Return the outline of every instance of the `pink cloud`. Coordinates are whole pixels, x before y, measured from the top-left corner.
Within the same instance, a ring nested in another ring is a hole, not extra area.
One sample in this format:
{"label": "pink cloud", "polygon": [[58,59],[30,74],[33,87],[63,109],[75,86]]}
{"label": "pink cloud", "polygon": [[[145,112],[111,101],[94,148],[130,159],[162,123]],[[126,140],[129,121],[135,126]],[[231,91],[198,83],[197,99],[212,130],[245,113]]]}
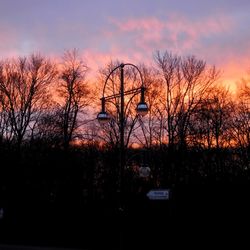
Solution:
{"label": "pink cloud", "polygon": [[[134,54],[137,60],[152,62],[152,53],[158,49],[163,51],[167,49],[180,54],[194,54],[208,62],[216,65],[223,73],[221,81],[232,84],[236,82],[246,74],[246,70],[250,65],[250,61],[246,55],[239,56],[230,45],[230,43],[227,43],[228,49],[224,46],[223,42],[220,42],[220,37],[230,37],[236,26],[235,20],[234,20],[228,16],[220,14],[204,18],[201,20],[191,19],[177,14],[173,14],[162,20],[155,18],[134,18],[123,21],[112,19],[110,19],[115,28],[113,31],[108,33],[109,39],[114,40],[118,37],[131,37],[131,41],[137,46],[126,50]],[[207,45],[203,42],[207,40]]]}
{"label": "pink cloud", "polygon": [[123,22],[119,22],[119,21],[114,19],[110,19],[112,23],[116,25],[119,30],[125,32],[129,32],[137,30],[150,31],[155,30],[159,30],[159,31],[163,29],[165,25],[164,24],[164,23],[156,18],[142,18],[138,19],[132,18],[127,21]]}
{"label": "pink cloud", "polygon": [[[119,21],[114,19],[110,19],[116,28],[113,33],[113,37],[119,35],[135,36],[135,42],[138,47],[146,50],[151,49],[151,50],[164,47],[168,47],[172,50],[181,51],[189,49],[199,45],[200,39],[225,32],[229,32],[233,25],[232,20],[226,16],[215,16],[207,18],[203,20],[191,20],[183,16],[173,14],[162,20],[155,18],[134,18],[124,21]],[[108,37],[112,38],[112,33],[109,32]]]}

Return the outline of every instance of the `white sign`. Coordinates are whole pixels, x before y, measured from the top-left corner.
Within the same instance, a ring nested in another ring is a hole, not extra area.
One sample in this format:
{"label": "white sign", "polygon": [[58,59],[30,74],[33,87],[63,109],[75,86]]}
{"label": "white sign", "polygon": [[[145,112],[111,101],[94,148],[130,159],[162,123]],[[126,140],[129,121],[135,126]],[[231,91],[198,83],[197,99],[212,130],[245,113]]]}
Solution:
{"label": "white sign", "polygon": [[147,197],[151,200],[169,200],[169,191],[170,193],[169,189],[159,189],[157,190],[151,190],[147,193]]}

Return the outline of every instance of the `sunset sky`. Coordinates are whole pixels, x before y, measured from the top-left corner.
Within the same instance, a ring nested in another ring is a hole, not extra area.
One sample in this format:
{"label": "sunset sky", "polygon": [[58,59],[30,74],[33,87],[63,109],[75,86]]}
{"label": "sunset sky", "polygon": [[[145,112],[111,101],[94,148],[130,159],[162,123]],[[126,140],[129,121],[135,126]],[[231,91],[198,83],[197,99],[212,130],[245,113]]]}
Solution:
{"label": "sunset sky", "polygon": [[133,63],[153,63],[153,55],[156,50],[163,51],[167,50],[183,55],[194,55],[201,59],[206,60],[208,64],[213,64],[223,71],[223,81],[228,83],[235,82],[245,76],[250,68],[250,1],[246,0],[128,0],[16,0],[0,0],[0,58],[13,57],[20,55],[27,55],[33,52],[40,52],[45,55],[52,56],[61,56],[66,49],[78,48],[89,67],[94,71],[111,59],[117,59]]}

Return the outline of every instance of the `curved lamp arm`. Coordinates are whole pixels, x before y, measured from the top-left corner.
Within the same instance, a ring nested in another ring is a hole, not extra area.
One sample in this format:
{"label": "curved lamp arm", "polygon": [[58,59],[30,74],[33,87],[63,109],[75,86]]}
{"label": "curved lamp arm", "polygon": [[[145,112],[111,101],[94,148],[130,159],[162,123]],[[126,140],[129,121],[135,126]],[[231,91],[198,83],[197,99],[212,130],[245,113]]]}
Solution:
{"label": "curved lamp arm", "polygon": [[142,74],[138,67],[135,65],[131,63],[127,63],[123,64],[123,63],[119,65],[112,70],[108,75],[105,80],[105,81],[103,89],[103,93],[102,97],[104,97],[106,86],[108,81],[110,77],[113,73],[115,71],[119,68],[124,68],[124,66],[132,66],[137,69],[138,72],[140,76],[141,84],[141,88],[143,87],[145,88]]}

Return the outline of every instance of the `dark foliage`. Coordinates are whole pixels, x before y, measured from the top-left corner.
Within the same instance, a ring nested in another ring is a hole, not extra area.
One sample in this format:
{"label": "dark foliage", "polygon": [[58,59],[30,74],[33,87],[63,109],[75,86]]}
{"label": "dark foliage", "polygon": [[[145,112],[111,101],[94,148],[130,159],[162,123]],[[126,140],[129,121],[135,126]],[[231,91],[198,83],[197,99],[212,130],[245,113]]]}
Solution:
{"label": "dark foliage", "polygon": [[[97,248],[101,246],[106,246],[113,250],[119,245],[119,232],[122,233],[123,245],[130,248],[131,244],[142,246],[164,244],[164,238],[171,242],[177,234],[183,236],[192,232],[203,237],[200,230],[192,229],[191,225],[203,229],[204,233],[208,233],[208,226],[213,226],[212,239],[216,239],[217,230],[237,232],[233,224],[248,220],[249,198],[249,170],[247,165],[243,166],[237,150],[220,149],[204,150],[191,149],[183,151],[179,151],[162,147],[148,150],[142,149],[129,149],[126,153],[127,164],[124,173],[122,195],[117,194],[117,182],[119,155],[117,149],[107,149],[94,146],[72,147],[66,152],[62,149],[54,147],[47,147],[42,141],[35,146],[28,144],[22,146],[21,151],[4,144],[1,145],[1,174],[0,205],[4,210],[4,217],[0,220],[1,242],[11,244],[48,245],[60,246]],[[172,193],[169,201],[150,201],[146,195],[149,190],[156,188],[169,188]],[[151,169],[151,177],[144,179],[139,177],[138,168],[142,164],[148,164]],[[120,197],[122,200],[123,213],[118,209]],[[144,242],[146,236],[148,242]]]}

